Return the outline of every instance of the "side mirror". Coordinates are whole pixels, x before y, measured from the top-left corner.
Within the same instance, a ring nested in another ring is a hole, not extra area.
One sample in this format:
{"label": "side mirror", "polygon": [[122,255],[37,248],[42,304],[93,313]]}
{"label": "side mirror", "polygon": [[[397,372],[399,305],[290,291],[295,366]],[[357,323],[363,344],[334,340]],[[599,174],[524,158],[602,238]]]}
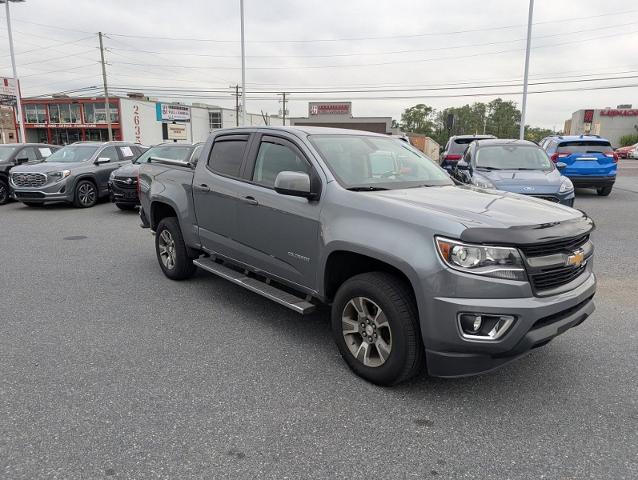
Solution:
{"label": "side mirror", "polygon": [[314,198],[315,194],[311,192],[311,182],[308,174],[300,172],[286,171],[282,171],[277,176],[275,180],[274,188],[277,193],[284,195],[303,197],[310,199]]}
{"label": "side mirror", "polygon": [[459,170],[468,171],[470,168],[469,164],[464,160],[462,159],[457,162],[456,166]]}
{"label": "side mirror", "polygon": [[100,157],[96,159],[95,164],[98,165],[111,162],[109,161],[111,160],[107,157]]}
{"label": "side mirror", "polygon": [[556,165],[556,167],[559,171],[562,170],[567,167],[567,164],[563,162],[557,162]]}

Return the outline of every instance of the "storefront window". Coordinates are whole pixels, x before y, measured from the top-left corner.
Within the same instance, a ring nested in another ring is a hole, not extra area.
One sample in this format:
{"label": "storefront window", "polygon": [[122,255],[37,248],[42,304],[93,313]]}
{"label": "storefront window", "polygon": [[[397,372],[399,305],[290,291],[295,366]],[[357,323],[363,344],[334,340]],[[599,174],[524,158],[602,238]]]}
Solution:
{"label": "storefront window", "polygon": [[209,130],[211,131],[215,129],[222,128],[222,116],[220,111],[210,111],[208,112],[209,120]]}
{"label": "storefront window", "polygon": [[25,119],[26,123],[44,123],[47,121],[46,112],[46,106],[43,104],[27,104],[24,109],[25,111]]}
{"label": "storefront window", "polygon": [[[84,106],[84,119],[85,123],[107,123],[106,121],[105,104],[97,103],[86,103]],[[119,123],[119,114],[117,104],[109,101],[111,122],[114,123]]]}

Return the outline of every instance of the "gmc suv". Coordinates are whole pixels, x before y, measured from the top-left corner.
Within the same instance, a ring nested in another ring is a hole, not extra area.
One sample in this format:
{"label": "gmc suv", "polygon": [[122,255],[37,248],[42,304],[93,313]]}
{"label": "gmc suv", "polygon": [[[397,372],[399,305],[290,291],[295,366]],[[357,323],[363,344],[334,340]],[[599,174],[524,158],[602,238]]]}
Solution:
{"label": "gmc suv", "polygon": [[171,159],[140,166],[140,193],[142,221],[155,232],[155,247],[159,266],[167,277],[178,281],[192,276],[198,266],[304,315],[320,305],[330,305],[333,336],[341,355],[353,371],[371,382],[389,386],[415,375],[425,363],[430,375],[450,377],[476,374],[494,369],[544,344],[585,320],[594,310],[593,246],[589,237],[594,225],[584,213],[568,207],[512,193],[455,185],[444,171],[409,146],[380,134],[317,127],[220,129],[211,134],[196,165]]}
{"label": "gmc suv", "polygon": [[42,161],[52,153],[61,147],[45,144],[29,143],[23,144],[12,144],[0,145],[0,206],[9,201],[11,193],[9,185],[9,170],[17,165],[24,165],[38,163]]}
{"label": "gmc suv", "polygon": [[41,163],[33,165],[23,165],[12,168],[10,172],[11,185],[16,199],[28,206],[35,206],[53,202],[66,202],[80,208],[94,207],[100,197],[108,196],[108,180],[111,172],[135,159],[142,151],[138,145],[126,142],[78,142],[62,148],[48,157]]}

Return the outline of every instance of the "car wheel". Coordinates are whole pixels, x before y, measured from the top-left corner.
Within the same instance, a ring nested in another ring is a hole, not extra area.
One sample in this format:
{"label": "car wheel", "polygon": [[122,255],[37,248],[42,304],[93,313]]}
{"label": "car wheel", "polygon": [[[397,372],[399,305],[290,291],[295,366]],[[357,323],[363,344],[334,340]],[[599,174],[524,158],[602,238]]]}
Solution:
{"label": "car wheel", "polygon": [[6,204],[9,200],[9,189],[8,185],[4,180],[0,180],[0,205],[2,205]]}
{"label": "car wheel", "polygon": [[78,208],[89,208],[94,206],[97,202],[98,197],[98,193],[97,188],[93,182],[88,180],[81,180],[76,186],[75,191],[74,202],[74,206]]}
{"label": "car wheel", "polygon": [[609,196],[612,190],[612,186],[607,186],[605,187],[597,188],[597,194],[600,196]]}
{"label": "car wheel", "polygon": [[423,364],[424,347],[421,339],[416,305],[412,290],[400,277],[383,272],[374,272],[357,275],[349,279],[339,288],[333,303],[331,315],[332,330],[335,341],[344,360],[356,374],[373,383],[385,386],[397,384],[418,374]]}
{"label": "car wheel", "polygon": [[175,280],[182,280],[191,277],[195,272],[197,267],[193,263],[189,255],[176,217],[169,217],[160,221],[156,231],[155,240],[156,252],[159,264],[162,270],[167,277]]}
{"label": "car wheel", "polygon": [[137,209],[136,208],[136,206],[131,204],[117,203],[116,202],[115,206],[121,210],[129,211]]}

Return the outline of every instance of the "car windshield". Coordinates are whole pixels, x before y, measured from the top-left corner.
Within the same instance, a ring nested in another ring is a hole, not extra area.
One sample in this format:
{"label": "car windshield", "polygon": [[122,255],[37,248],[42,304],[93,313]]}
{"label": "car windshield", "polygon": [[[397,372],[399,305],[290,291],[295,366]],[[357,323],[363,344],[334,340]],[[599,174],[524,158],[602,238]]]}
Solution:
{"label": "car windshield", "polygon": [[160,146],[151,147],[133,162],[137,164],[148,163],[151,157],[167,159],[187,162],[190,156],[192,149],[191,145],[158,145]]}
{"label": "car windshield", "polygon": [[0,146],[0,161],[3,161],[8,159],[17,148],[16,146]]}
{"label": "car windshield", "polygon": [[602,153],[611,152],[612,148],[610,143],[606,141],[589,141],[585,140],[583,141],[575,141],[563,142],[559,144],[557,152],[566,154],[571,153]]}
{"label": "car windshield", "polygon": [[308,137],[341,185],[347,188],[366,190],[385,189],[394,189],[421,186],[452,185],[453,183],[447,174],[426,157],[417,153],[408,145],[390,138],[362,135],[312,135]]}
{"label": "car windshield", "polygon": [[477,151],[475,163],[477,168],[508,170],[542,170],[549,171],[555,168],[545,152],[540,147],[523,145],[513,145],[502,145],[481,147]]}
{"label": "car windshield", "polygon": [[69,145],[49,155],[44,161],[50,163],[75,163],[87,161],[94,155],[98,148],[97,146],[81,145]]}

